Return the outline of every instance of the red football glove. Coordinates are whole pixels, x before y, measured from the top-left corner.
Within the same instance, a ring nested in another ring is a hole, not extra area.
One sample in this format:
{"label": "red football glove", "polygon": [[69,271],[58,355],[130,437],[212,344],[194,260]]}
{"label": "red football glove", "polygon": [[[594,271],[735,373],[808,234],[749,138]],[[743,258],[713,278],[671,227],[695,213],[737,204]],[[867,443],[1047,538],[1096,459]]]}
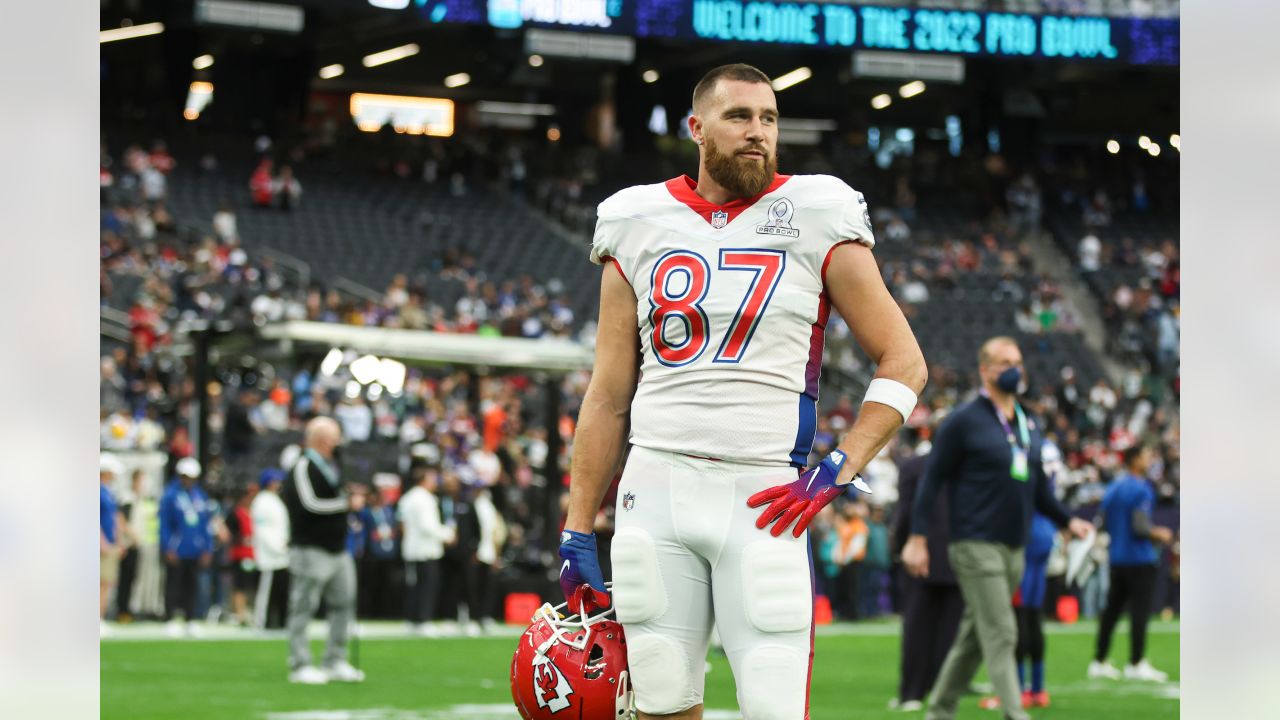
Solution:
{"label": "red football glove", "polygon": [[851,485],[861,491],[870,494],[870,489],[858,475],[850,485],[837,485],[835,482],[846,459],[845,453],[837,450],[826,457],[816,467],[808,469],[794,482],[760,491],[749,498],[746,504],[753,509],[768,504],[756,522],[758,528],[762,529],[777,520],[771,532],[774,537],[780,536],[792,522],[797,520],[792,536],[800,537],[820,510],[840,495]]}

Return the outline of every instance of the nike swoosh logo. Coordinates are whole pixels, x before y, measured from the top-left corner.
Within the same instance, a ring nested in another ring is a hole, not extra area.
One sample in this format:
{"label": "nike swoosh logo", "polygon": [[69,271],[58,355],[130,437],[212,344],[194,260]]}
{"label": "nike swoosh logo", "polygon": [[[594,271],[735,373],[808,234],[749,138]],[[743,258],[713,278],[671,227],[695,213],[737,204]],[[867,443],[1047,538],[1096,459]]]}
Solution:
{"label": "nike swoosh logo", "polygon": [[564,573],[570,566],[570,560],[566,559],[563,563],[559,573],[562,578]]}
{"label": "nike swoosh logo", "polygon": [[811,489],[812,484],[818,473],[813,471],[810,476],[808,483],[806,484],[805,491],[807,492]]}

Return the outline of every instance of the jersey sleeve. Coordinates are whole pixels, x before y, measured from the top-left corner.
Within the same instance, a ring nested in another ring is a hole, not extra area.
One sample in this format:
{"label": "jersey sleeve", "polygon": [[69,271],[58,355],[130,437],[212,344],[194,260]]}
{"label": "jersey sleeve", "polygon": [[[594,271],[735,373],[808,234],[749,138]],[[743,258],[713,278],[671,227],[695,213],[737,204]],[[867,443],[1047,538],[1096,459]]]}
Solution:
{"label": "jersey sleeve", "polygon": [[844,202],[837,222],[836,243],[851,240],[862,244],[869,248],[874,248],[875,240],[871,224],[869,209],[863,194],[842,183]]}
{"label": "jersey sleeve", "polygon": [[630,282],[631,270],[622,246],[623,229],[626,225],[625,215],[620,213],[619,193],[601,203],[597,210],[597,221],[592,240],[589,257],[591,262],[598,265],[614,264],[623,277]]}

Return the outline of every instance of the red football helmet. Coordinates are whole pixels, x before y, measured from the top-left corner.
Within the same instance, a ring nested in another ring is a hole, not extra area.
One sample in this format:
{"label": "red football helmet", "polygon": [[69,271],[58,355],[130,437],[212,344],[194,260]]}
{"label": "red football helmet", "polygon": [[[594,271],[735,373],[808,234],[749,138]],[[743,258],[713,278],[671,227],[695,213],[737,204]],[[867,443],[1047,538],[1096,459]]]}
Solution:
{"label": "red football helmet", "polygon": [[623,627],[611,618],[612,608],[591,617],[589,610],[565,617],[560,614],[561,609],[567,612],[568,602],[555,607],[546,602],[536,613],[530,626],[519,640],[511,667],[511,690],[517,709],[524,720],[629,720],[634,717]]}

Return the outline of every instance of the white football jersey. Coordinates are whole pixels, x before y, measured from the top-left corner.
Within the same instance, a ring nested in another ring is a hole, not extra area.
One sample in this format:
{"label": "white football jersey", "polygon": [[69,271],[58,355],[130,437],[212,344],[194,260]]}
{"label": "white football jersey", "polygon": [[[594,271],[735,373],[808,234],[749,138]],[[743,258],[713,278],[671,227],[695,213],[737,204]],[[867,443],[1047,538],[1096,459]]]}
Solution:
{"label": "white football jersey", "polygon": [[631,408],[631,442],[640,447],[752,464],[805,466],[814,438],[822,350],[830,307],[824,288],[824,273],[831,249],[848,240],[875,246],[864,197],[839,179],[824,175],[779,175],[761,195],[716,206],[696,195],[696,183],[685,175],[660,184],[623,189],[600,204],[590,259],[598,265],[613,261],[634,289],[641,348],[641,378]]}

